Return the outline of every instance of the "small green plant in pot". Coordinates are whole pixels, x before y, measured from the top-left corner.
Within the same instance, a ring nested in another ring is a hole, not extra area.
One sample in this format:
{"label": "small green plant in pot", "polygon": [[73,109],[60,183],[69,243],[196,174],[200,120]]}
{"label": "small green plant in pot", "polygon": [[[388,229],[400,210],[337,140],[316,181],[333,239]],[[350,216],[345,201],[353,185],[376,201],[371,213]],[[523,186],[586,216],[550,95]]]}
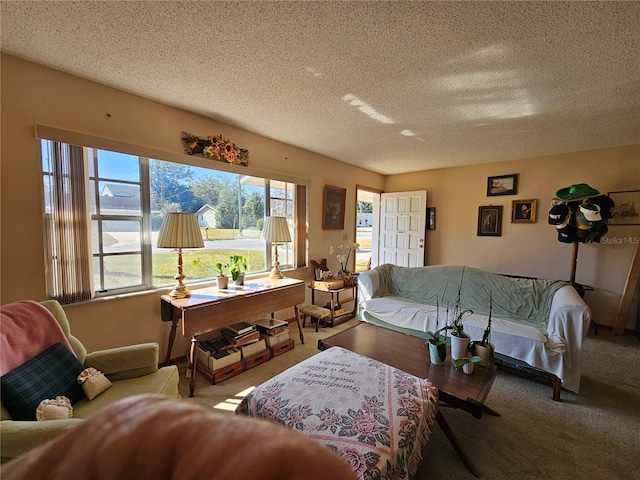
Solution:
{"label": "small green plant in pot", "polygon": [[444,365],[446,357],[446,336],[442,334],[443,329],[439,329],[434,332],[429,330],[427,333],[428,338],[426,343],[429,349],[431,363],[435,365]]}
{"label": "small green plant in pot", "polygon": [[212,257],[212,261],[211,266],[203,262],[198,258],[198,259],[193,260],[192,264],[196,267],[203,266],[210,268],[217,273],[217,285],[219,289],[224,289],[228,288],[229,264],[216,261],[215,257]]}
{"label": "small green plant in pot", "polygon": [[482,340],[478,342],[478,341],[471,342],[470,346],[470,350],[473,355],[478,355],[481,359],[478,365],[487,367],[493,365],[495,359],[494,356],[494,346],[490,343],[489,338],[491,330],[492,312],[492,299],[490,294],[490,305],[488,322],[483,334]]}
{"label": "small green plant in pot", "polygon": [[244,277],[247,267],[247,261],[243,256],[239,255],[231,255],[230,258],[230,270],[233,281],[238,285],[244,285]]}
{"label": "small green plant in pot", "polygon": [[[464,268],[463,266],[462,274],[457,294],[456,301],[451,316],[453,320],[451,325],[448,325],[442,329],[451,331],[451,351],[452,359],[458,359],[467,356],[470,342],[471,340],[469,335],[464,330],[463,320],[466,314],[473,314],[473,311],[469,309],[462,310],[461,303],[461,290],[464,273]],[[449,305],[447,305],[447,319],[450,319],[449,309]]]}
{"label": "small green plant in pot", "polygon": [[436,327],[435,331],[427,331],[427,340],[425,343],[429,350],[430,358],[431,363],[435,365],[444,365],[446,357],[446,337],[443,333],[446,328],[438,328],[439,318],[439,303],[436,296]]}
{"label": "small green plant in pot", "polygon": [[481,358],[476,355],[471,356],[467,356],[454,360],[454,367],[457,369],[461,367],[463,368],[464,373],[471,374],[473,371],[474,364],[480,362]]}

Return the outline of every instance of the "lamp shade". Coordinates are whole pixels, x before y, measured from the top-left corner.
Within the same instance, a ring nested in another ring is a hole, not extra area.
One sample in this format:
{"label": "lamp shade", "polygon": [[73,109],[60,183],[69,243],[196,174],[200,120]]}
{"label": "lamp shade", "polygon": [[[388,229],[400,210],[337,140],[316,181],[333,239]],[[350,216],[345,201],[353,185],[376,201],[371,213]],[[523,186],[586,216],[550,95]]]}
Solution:
{"label": "lamp shade", "polygon": [[261,241],[276,243],[281,242],[291,242],[291,237],[286,218],[284,217],[264,217],[264,224],[261,236]]}
{"label": "lamp shade", "polygon": [[192,213],[169,213],[164,220],[158,235],[157,246],[160,248],[200,248],[205,247],[200,229],[198,225],[196,214]]}

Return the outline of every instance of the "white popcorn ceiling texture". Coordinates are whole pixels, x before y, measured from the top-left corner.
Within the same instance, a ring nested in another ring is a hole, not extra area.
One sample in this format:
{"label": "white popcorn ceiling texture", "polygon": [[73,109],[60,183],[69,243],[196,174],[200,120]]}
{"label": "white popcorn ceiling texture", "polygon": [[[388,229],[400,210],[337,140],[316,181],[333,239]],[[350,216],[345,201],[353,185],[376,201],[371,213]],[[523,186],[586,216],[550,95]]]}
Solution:
{"label": "white popcorn ceiling texture", "polygon": [[[4,52],[218,120],[264,136],[384,174],[392,174],[531,157],[640,143],[640,2],[189,2],[169,1],[81,2],[1,1],[1,45]],[[225,132],[191,132],[202,135]]]}

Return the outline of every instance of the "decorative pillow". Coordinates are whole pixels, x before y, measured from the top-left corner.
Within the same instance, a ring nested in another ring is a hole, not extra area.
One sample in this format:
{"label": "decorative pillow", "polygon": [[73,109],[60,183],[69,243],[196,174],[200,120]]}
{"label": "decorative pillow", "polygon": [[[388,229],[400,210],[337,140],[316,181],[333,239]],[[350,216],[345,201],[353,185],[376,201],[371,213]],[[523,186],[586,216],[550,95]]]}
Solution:
{"label": "decorative pillow", "polygon": [[4,375],[0,378],[2,399],[3,404],[14,420],[36,420],[36,409],[42,400],[54,398],[58,396],[67,396],[72,405],[85,396],[82,388],[77,382],[77,377],[85,368],[72,352],[61,343],[56,343],[28,361]]}
{"label": "decorative pillow", "polygon": [[73,418],[73,408],[68,398],[63,396],[58,396],[54,399],[43,400],[38,406],[36,412],[36,419],[40,421]]}
{"label": "decorative pillow", "polygon": [[101,371],[99,371],[92,367],[89,367],[80,374],[77,379],[78,383],[82,385],[83,390],[88,399],[91,400],[112,386],[112,384]]}

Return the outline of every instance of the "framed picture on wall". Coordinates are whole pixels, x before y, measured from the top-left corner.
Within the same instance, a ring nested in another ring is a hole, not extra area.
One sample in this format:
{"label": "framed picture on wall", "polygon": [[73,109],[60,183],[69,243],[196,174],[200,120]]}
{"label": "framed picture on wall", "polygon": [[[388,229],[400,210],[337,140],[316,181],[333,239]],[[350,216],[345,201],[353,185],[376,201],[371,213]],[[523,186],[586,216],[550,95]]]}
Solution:
{"label": "framed picture on wall", "polygon": [[527,200],[512,200],[512,210],[511,223],[536,223],[537,199],[529,199]]}
{"label": "framed picture on wall", "polygon": [[611,212],[613,216],[606,222],[610,225],[640,225],[640,190],[636,190],[634,191],[627,191],[609,192],[608,196],[615,204]]}
{"label": "framed picture on wall", "polygon": [[518,193],[518,175],[515,174],[508,175],[488,177],[487,184],[487,196],[514,195]]}
{"label": "framed picture on wall", "polygon": [[435,207],[428,207],[427,210],[427,229],[431,230],[435,230],[436,222],[436,211]]}
{"label": "framed picture on wall", "polygon": [[346,202],[346,190],[347,189],[329,185],[324,185],[323,204],[323,220],[322,229],[335,229],[344,230],[345,200]]}
{"label": "framed picture on wall", "polygon": [[479,206],[478,215],[477,236],[501,236],[502,223],[503,207],[501,206]]}

